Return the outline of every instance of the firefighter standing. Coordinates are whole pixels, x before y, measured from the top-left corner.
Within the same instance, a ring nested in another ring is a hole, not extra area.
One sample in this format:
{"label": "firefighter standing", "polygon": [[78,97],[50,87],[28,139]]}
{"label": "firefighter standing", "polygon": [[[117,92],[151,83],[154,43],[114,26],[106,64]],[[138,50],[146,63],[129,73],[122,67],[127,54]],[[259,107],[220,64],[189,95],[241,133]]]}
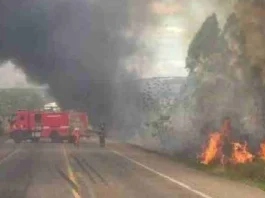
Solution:
{"label": "firefighter standing", "polygon": [[99,140],[100,147],[105,147],[105,124],[103,123],[100,124]]}
{"label": "firefighter standing", "polygon": [[79,147],[80,137],[80,129],[77,127],[75,127],[72,134],[74,138],[74,142],[75,146]]}

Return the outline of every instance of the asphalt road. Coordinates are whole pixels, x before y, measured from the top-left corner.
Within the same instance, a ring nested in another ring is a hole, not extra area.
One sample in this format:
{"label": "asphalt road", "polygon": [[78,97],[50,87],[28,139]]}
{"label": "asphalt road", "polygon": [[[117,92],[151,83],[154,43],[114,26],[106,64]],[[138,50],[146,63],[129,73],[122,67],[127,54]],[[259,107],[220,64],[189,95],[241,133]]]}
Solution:
{"label": "asphalt road", "polygon": [[[67,143],[58,144],[46,142],[13,144],[12,140],[8,140],[0,145],[0,198],[91,198],[172,198],[197,198],[226,197],[248,197],[248,194],[237,194],[238,188],[244,188],[243,193],[250,193],[251,197],[265,197],[263,192],[255,188],[235,183],[232,184],[223,180],[198,173],[173,163],[164,158],[130,146],[117,143],[109,143],[107,148],[99,148],[98,143],[94,141],[84,140],[78,149]],[[211,183],[210,187],[207,182]]]}

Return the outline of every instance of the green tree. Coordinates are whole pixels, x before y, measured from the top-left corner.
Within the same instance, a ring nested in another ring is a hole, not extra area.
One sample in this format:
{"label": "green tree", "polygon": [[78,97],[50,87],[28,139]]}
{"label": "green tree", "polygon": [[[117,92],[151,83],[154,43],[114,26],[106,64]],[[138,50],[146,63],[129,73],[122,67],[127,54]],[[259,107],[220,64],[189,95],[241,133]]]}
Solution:
{"label": "green tree", "polygon": [[216,14],[213,14],[207,18],[204,22],[199,30],[193,39],[189,47],[187,56],[186,61],[186,66],[192,73],[196,67],[196,65],[200,58],[206,58],[210,56],[211,54],[216,53],[216,52],[218,48],[217,43],[218,45],[218,38],[220,33],[219,24],[217,19]]}

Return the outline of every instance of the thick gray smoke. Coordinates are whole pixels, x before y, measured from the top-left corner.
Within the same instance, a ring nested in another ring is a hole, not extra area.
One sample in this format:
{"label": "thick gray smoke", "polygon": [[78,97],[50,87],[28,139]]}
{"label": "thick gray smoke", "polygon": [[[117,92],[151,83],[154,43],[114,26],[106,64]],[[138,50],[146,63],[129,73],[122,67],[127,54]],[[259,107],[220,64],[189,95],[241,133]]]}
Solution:
{"label": "thick gray smoke", "polygon": [[78,108],[88,110],[91,119],[98,122],[104,114],[104,119],[111,115],[116,87],[116,80],[120,75],[124,79],[131,79],[135,78],[136,74],[128,72],[122,63],[128,57],[138,50],[138,46],[136,38],[142,28],[132,28],[132,21],[135,23],[143,24],[147,15],[146,9],[147,5],[138,0],[134,1],[114,0],[45,0],[0,0],[0,61],[12,60],[17,65],[23,69],[27,75],[37,82],[49,84],[52,93],[63,107],[68,108]]}

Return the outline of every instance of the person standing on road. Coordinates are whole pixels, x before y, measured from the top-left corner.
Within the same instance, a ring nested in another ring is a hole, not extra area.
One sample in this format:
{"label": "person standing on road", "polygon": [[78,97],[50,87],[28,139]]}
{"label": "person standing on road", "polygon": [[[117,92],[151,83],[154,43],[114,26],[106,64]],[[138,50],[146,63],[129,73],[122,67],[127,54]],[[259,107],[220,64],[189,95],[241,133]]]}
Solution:
{"label": "person standing on road", "polygon": [[79,147],[80,137],[80,129],[77,127],[75,127],[72,134],[74,138],[74,142],[75,146]]}
{"label": "person standing on road", "polygon": [[100,124],[99,140],[100,147],[105,147],[105,124],[103,123]]}

